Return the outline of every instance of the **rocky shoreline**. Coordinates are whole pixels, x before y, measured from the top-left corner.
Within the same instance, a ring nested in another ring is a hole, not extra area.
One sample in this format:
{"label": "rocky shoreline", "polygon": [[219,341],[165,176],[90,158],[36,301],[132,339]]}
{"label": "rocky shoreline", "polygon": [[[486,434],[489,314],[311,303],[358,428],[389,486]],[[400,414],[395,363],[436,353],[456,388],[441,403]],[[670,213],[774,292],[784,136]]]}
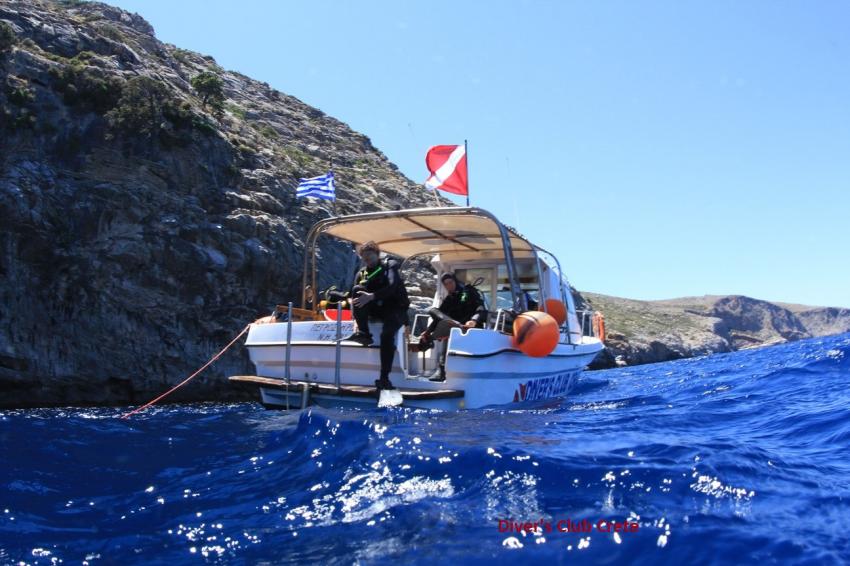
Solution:
{"label": "rocky shoreline", "polygon": [[590,293],[581,293],[581,301],[585,307],[603,312],[606,320],[606,349],[595,361],[591,367],[595,369],[651,363],[771,345],[802,339],[850,332],[850,309],[774,303],[739,295],[691,297],[657,301],[640,301]]}

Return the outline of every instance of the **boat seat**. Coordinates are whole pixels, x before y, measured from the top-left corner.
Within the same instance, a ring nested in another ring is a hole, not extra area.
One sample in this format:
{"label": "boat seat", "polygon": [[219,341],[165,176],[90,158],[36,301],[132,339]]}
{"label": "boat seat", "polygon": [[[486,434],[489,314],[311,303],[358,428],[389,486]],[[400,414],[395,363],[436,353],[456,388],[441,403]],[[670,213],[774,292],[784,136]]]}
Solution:
{"label": "boat seat", "polygon": [[[413,323],[411,327],[410,336],[410,341],[418,344],[418,337],[427,327],[430,322],[430,313],[420,311],[415,314]],[[483,329],[494,329],[499,316],[498,312],[493,312],[488,310]]]}

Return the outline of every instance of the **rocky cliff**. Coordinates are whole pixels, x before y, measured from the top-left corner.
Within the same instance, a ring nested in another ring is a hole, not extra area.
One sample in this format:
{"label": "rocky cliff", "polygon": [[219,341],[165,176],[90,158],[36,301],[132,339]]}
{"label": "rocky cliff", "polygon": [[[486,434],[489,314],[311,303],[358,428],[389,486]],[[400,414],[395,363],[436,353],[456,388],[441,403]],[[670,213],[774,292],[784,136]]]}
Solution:
{"label": "rocky cliff", "polygon": [[[1,0],[0,5],[0,329],[0,406],[85,403],[134,403],[149,398],[203,363],[247,323],[279,303],[298,299],[304,236],[311,225],[331,213],[328,202],[294,198],[297,178],[336,170],[339,214],[425,205],[434,198],[402,175],[368,139],[341,122],[267,85],[218,66],[212,58],[157,41],[151,26],[140,17],[100,3]],[[185,392],[187,398],[212,398],[232,393],[220,377],[248,370],[244,350],[224,358]],[[352,269],[350,249],[326,246],[320,251],[325,285],[343,278]]]}
{"label": "rocky cliff", "polygon": [[744,296],[714,296],[692,297],[658,301],[639,301],[591,293],[580,293],[584,307],[604,312],[606,324],[606,351],[598,357],[593,367],[611,367],[625,364],[630,365],[656,362],[767,345],[819,336],[850,332],[850,309],[845,309],[773,303]]}

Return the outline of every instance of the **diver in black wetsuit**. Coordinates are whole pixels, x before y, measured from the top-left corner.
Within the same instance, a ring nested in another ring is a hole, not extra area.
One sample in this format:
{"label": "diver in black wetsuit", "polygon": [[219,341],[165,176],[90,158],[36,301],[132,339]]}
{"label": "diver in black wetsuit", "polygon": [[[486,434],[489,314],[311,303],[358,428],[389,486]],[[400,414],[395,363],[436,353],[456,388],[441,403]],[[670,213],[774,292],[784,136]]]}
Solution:
{"label": "diver in black wetsuit", "polygon": [[376,243],[370,241],[360,247],[357,251],[366,266],[357,274],[352,292],[353,317],[357,325],[356,332],[343,340],[355,341],[365,346],[372,344],[372,336],[369,330],[369,319],[379,319],[383,324],[380,339],[380,377],[374,382],[378,389],[394,389],[389,377],[396,350],[396,333],[401,326],[407,323],[407,310],[410,303],[403,280],[400,274],[398,262],[390,258],[380,259],[380,249]]}
{"label": "diver in black wetsuit", "polygon": [[472,285],[467,285],[460,283],[454,273],[445,273],[440,279],[447,293],[438,309],[429,310],[432,320],[428,327],[420,336],[420,342],[425,350],[433,344],[438,348],[438,368],[430,379],[434,381],[445,381],[445,342],[449,336],[452,328],[459,327],[466,329],[471,328],[482,327],[486,321],[488,314],[481,293]]}

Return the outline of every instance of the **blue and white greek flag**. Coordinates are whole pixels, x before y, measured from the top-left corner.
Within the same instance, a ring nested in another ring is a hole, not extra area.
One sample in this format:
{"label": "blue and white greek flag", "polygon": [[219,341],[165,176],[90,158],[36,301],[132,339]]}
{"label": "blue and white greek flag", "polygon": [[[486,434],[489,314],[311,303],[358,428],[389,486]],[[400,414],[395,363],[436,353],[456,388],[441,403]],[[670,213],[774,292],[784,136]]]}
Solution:
{"label": "blue and white greek flag", "polygon": [[329,200],[335,200],[335,184],[333,171],[329,171],[327,174],[309,178],[301,178],[296,191],[296,197],[314,197]]}

